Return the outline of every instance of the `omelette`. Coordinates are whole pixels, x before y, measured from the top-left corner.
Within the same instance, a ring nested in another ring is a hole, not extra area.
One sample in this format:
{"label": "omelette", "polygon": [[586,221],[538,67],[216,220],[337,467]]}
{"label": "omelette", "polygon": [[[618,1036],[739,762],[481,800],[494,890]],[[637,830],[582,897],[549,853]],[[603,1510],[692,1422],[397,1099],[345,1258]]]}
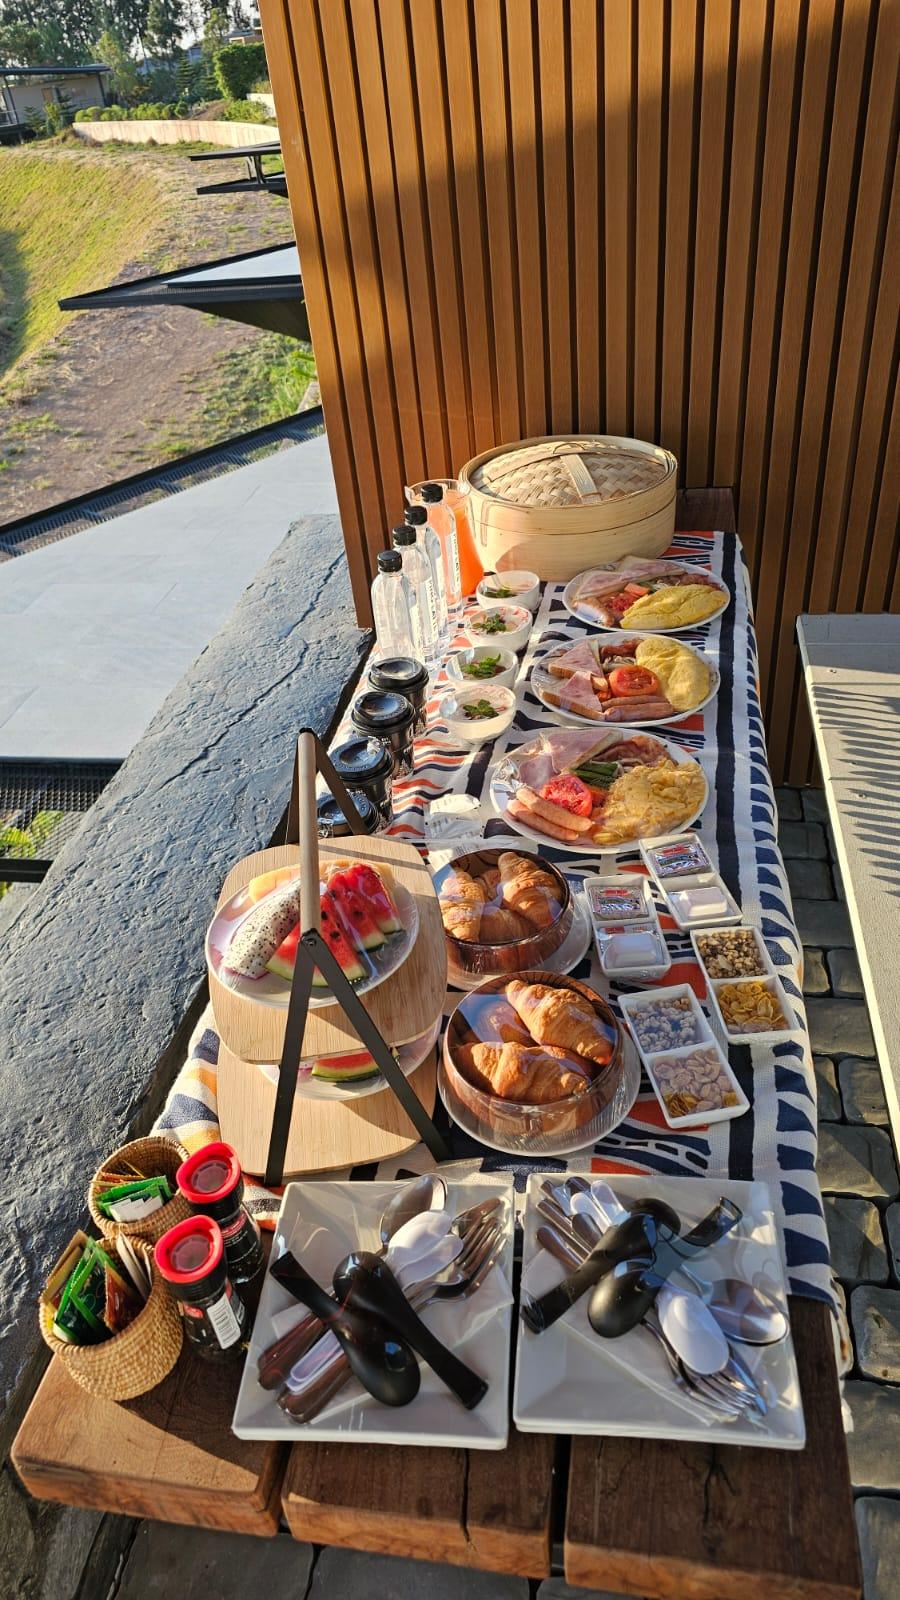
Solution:
{"label": "omelette", "polygon": [[687,584],[682,586],[664,587],[643,596],[633,602],[623,614],[620,625],[624,628],[676,628],[700,623],[720,609],[723,599],[723,591],[707,584]]}
{"label": "omelette", "polygon": [[673,638],[658,636],[642,639],[635,649],[635,661],[641,666],[653,672],[658,679],[663,693],[675,710],[681,712],[691,711],[705,699],[710,689],[710,670],[697,653]]}
{"label": "omelette", "polygon": [[691,760],[677,765],[667,756],[655,765],[631,767],[612,783],[602,815],[591,836],[599,845],[608,845],[640,838],[654,837],[674,830],[685,824],[704,802],[707,791],[705,778],[699,765]]}

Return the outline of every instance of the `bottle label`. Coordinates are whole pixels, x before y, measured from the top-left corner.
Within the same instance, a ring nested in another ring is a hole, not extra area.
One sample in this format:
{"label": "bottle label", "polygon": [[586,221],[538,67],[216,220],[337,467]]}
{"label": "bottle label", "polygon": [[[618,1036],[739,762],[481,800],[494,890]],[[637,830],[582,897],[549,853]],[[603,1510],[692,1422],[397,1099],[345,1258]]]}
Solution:
{"label": "bottle label", "polygon": [[461,572],[455,518],[450,512],[450,519],[451,525],[448,533],[446,546],[448,565],[448,603],[451,607],[459,603],[462,593]]}
{"label": "bottle label", "polygon": [[224,1293],[219,1299],[206,1307],[206,1314],[219,1344],[223,1349],[227,1349],[241,1338],[241,1326],[229,1301],[228,1294]]}

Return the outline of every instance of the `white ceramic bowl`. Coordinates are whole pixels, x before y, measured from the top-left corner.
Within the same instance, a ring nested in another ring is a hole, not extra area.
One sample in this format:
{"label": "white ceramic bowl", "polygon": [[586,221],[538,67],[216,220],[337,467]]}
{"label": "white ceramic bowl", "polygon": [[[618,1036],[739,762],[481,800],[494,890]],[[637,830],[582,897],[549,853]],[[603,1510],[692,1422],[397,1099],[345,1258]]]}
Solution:
{"label": "white ceramic bowl", "polygon": [[[485,610],[508,604],[525,607],[534,614],[537,610],[540,600],[540,583],[537,573],[525,570],[500,570],[481,579],[476,590],[476,600]],[[494,589],[513,589],[512,596],[493,596],[490,591]]]}
{"label": "white ceramic bowl", "polygon": [[[514,651],[499,645],[481,644],[463,648],[447,659],[446,673],[451,686],[455,688],[459,684],[469,688],[488,685],[495,687],[513,687],[519,670],[519,663]],[[471,678],[464,673],[463,667],[475,661],[497,655],[500,670],[494,677],[487,679]]]}
{"label": "white ceramic bowl", "polygon": [[[472,644],[499,646],[517,653],[525,646],[533,626],[533,615],[526,607],[512,604],[499,603],[488,609],[480,609],[472,613],[466,620],[465,631]],[[486,631],[478,625],[497,617],[501,617],[506,625],[504,631]]]}
{"label": "white ceramic bowl", "polygon": [[[495,739],[508,729],[512,722],[516,711],[516,695],[512,688],[494,685],[493,683],[477,683],[455,689],[440,702],[439,716],[446,724],[451,737],[463,743],[475,745]],[[463,707],[481,700],[487,701],[495,710],[495,715],[475,718],[468,718]]]}

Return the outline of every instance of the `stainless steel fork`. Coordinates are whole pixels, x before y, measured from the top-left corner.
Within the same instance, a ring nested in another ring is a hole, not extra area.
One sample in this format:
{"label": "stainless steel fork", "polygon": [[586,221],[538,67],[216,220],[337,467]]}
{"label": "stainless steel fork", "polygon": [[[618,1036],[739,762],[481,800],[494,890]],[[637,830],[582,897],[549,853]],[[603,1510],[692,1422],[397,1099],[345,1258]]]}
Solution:
{"label": "stainless steel fork", "polygon": [[[504,1226],[487,1216],[466,1237],[463,1250],[453,1263],[437,1278],[411,1288],[407,1297],[415,1310],[420,1311],[436,1300],[468,1298],[479,1289],[494,1266],[502,1250],[506,1231]],[[278,1405],[299,1424],[310,1422],[351,1378],[349,1363],[342,1351],[337,1351],[301,1388],[293,1389],[288,1383],[278,1396]]]}

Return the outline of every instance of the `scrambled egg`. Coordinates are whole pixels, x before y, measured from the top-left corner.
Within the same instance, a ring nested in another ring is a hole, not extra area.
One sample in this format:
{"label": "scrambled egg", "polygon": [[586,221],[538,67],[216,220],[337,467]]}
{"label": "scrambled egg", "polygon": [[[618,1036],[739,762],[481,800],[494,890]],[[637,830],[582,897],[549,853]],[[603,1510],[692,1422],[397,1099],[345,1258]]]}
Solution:
{"label": "scrambled egg", "polygon": [[627,771],[611,785],[603,814],[590,837],[602,845],[667,833],[686,823],[703,803],[707,790],[702,768],[694,761],[677,764],[665,757],[653,767],[637,766]]}
{"label": "scrambled egg", "polygon": [[691,711],[707,697],[710,686],[710,671],[694,652],[673,638],[655,637],[641,640],[635,651],[635,660],[641,666],[654,672],[659,680],[663,693],[676,711]]}
{"label": "scrambled egg", "polygon": [[624,613],[620,623],[623,628],[681,627],[701,622],[720,608],[723,597],[721,590],[707,585],[688,584],[680,587],[663,588],[638,599]]}

